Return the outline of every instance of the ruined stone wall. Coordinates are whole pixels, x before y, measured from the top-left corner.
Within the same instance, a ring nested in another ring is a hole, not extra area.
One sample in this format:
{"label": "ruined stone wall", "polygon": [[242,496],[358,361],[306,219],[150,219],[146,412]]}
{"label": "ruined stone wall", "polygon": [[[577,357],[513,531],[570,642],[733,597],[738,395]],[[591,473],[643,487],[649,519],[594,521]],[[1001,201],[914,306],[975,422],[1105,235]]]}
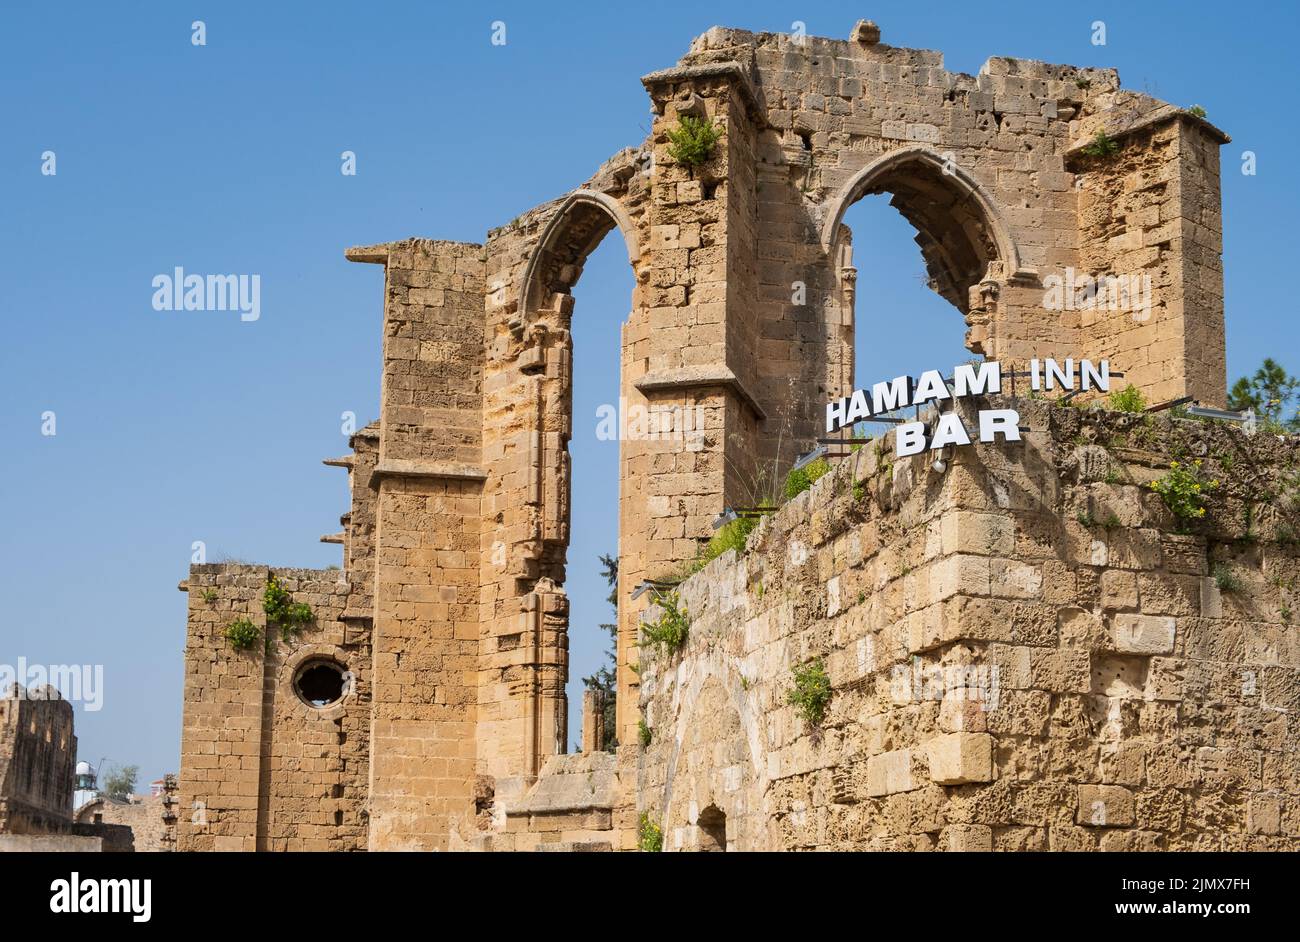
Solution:
{"label": "ruined stone wall", "polygon": [[[881,318],[855,268],[874,247],[851,244],[843,213],[861,197],[883,192],[912,224],[935,291],[951,302],[970,351],[1021,367],[1030,357],[1103,357],[1154,398],[1189,393],[1211,403],[1222,399],[1222,285],[1215,129],[1147,96],[1120,96],[1115,72],[994,57],[974,76],[946,71],[940,53],[887,47],[872,24],[859,23],[848,41],[716,28],[696,39],[677,66],[642,77],[653,112],[648,140],[616,154],[580,187],[488,232],[484,245],[415,238],[347,250],[348,259],[384,265],[381,418],[352,437],[353,456],[326,462],[348,468],[353,502],[343,521],[344,565],[328,643],[358,652],[371,644],[366,846],[375,849],[444,849],[532,800],[549,759],[567,746],[568,608],[565,586],[570,525],[574,294],[585,260],[603,237],[622,238],[635,279],[620,355],[624,416],[643,410],[650,420],[620,437],[617,729],[622,744],[637,740],[639,619],[650,597],[631,598],[641,580],[669,578],[691,563],[723,508],[758,504],[775,495],[789,465],[823,433],[825,404],[852,384],[854,307]],[[192,846],[355,846],[353,751],[364,748],[352,730],[315,726],[293,741],[322,755],[292,753],[294,712],[275,694],[286,667],[231,659],[212,645],[217,618],[195,599],[195,588],[216,588],[222,616],[256,611],[259,574],[230,571],[209,586],[201,566],[191,583],[192,659],[187,658],[187,779],[192,799],[211,769],[221,826],[188,836]],[[1158,274],[1159,319],[1136,326],[1048,308],[1043,280],[1072,266],[1082,271],[1132,266]],[[720,133],[715,150],[693,167],[674,157],[669,136],[688,115],[710,121]],[[325,777],[299,791],[278,787],[280,749]],[[1121,146],[1113,162],[1093,162],[1082,150],[1097,129],[1113,132]],[[332,775],[343,793],[315,807],[312,789]],[[744,791],[766,780],[739,770]],[[269,822],[279,813],[294,821],[287,831]],[[222,742],[253,753],[216,752]]]}
{"label": "ruined stone wall", "polygon": [[67,829],[72,817],[72,798],[77,739],[73,734],[73,707],[52,687],[38,687],[27,691],[15,684],[0,693],[0,833],[17,834],[59,833]]}
{"label": "ruined stone wall", "polygon": [[491,812],[483,815],[476,830],[454,836],[453,849],[483,851],[571,851],[594,852],[627,849],[626,839],[632,832],[629,807],[630,770],[612,753],[596,751],[548,757],[535,783],[524,794],[505,801],[496,800]]}
{"label": "ruined stone wall", "polygon": [[[1297,439],[1245,435],[1237,428],[1169,418],[1063,408],[1020,399],[1027,441],[959,449],[941,475],[928,455],[894,461],[891,444],[866,446],[759,526],[742,557],[730,552],[681,585],[679,598],[691,617],[689,639],[680,653],[643,659],[641,704],[652,738],[638,770],[637,805],[664,828],[666,850],[707,848],[721,830],[730,849],[1294,849],[1300,845],[1300,766],[1296,746],[1300,706],[1300,633],[1294,612],[1300,588],[1300,484],[1294,464]],[[1204,462],[1208,514],[1180,523],[1146,483],[1167,474],[1171,460]],[[794,668],[818,658],[833,688],[824,720],[811,726],[788,701]]]}
{"label": "ruined stone wall", "polygon": [[77,810],[75,820],[80,825],[114,825],[127,828],[131,839],[131,850],[138,852],[160,852],[173,849],[168,839],[168,821],[163,818],[170,809],[165,803],[166,796],[162,795],[151,796],[133,796],[131,801],[120,801],[102,796]]}
{"label": "ruined stone wall", "polygon": [[[1075,196],[1061,156],[1069,137],[1069,121],[1083,106],[1083,94],[1072,80],[1084,70],[1019,60],[991,59],[977,77],[945,71],[941,53],[888,47],[866,30],[850,41],[715,29],[695,41],[681,68],[726,61],[737,62],[763,108],[755,141],[759,243],[755,249],[761,342],[755,395],[769,416],[760,446],[764,457],[786,464],[818,435],[823,402],[846,392],[852,382],[854,301],[868,319],[897,314],[874,309],[870,285],[855,285],[856,267],[869,267],[871,246],[861,246],[853,259],[840,223],[846,209],[864,195],[884,192],[918,230],[917,238],[935,289],[954,304],[954,331],[964,329],[958,315],[967,316],[971,349],[1005,359],[1066,352],[1074,336],[1067,326],[1040,315],[1040,292],[1031,290],[1039,269],[1068,261],[1074,248]],[[1113,72],[1085,70],[1100,82],[1118,83]],[[984,295],[973,304],[971,292],[987,282]]]}
{"label": "ruined stone wall", "polygon": [[378,488],[375,503],[372,701],[368,793],[369,849],[414,850],[444,848],[451,816],[471,813],[479,630],[479,552],[484,353],[483,335],[484,271],[482,246],[414,239],[348,251],[351,260],[382,263],[385,269],[384,339],[378,457],[370,482]]}
{"label": "ruined stone wall", "polygon": [[[366,848],[372,671],[370,636],[366,626],[340,619],[350,591],[342,572],[282,569],[233,564],[193,565],[188,582],[189,623],[185,652],[186,676],[183,713],[178,842],[180,850],[353,850]],[[235,651],[223,635],[229,624],[243,616],[266,631],[263,597],[269,575],[275,575],[296,601],[310,605],[315,620],[287,641],[273,630],[270,646],[260,643],[245,651]],[[293,686],[299,670],[320,661],[334,662],[352,673],[352,683],[343,699],[325,708],[312,707]]]}
{"label": "ruined stone wall", "polygon": [[[376,499],[377,488],[374,475],[378,460],[378,423],[373,423],[352,436],[349,441],[354,453],[347,462],[351,503],[350,509],[343,519],[345,526],[344,566],[353,584],[364,589],[364,595],[369,597],[373,587],[375,559]],[[360,614],[372,615],[370,604],[349,605]]]}
{"label": "ruined stone wall", "polygon": [[1218,147],[1227,138],[1203,120],[1165,105],[1142,109],[1141,97],[1122,92],[1114,103],[1081,125],[1085,134],[1109,129],[1118,150],[1114,155],[1090,155],[1085,152],[1091,141],[1082,138],[1069,152],[1069,166],[1078,172],[1079,226],[1077,277],[1105,275],[1139,278],[1140,303],[1125,304],[1119,287],[1100,291],[1094,304],[1074,299],[1081,333],[1079,346],[1097,357],[1109,357],[1154,403],[1190,395],[1209,405],[1222,405],[1226,381],[1223,320],[1222,230]]}

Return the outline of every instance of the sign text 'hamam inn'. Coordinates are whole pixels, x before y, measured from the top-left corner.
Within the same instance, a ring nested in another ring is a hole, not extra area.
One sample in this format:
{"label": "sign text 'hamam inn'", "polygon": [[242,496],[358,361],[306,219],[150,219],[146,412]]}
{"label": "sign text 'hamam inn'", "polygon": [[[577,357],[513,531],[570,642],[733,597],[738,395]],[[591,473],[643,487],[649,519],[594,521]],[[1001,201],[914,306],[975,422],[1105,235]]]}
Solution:
{"label": "sign text 'hamam inn'", "polygon": [[[950,379],[945,379],[941,371],[929,370],[914,378],[906,375],[875,384],[870,390],[860,389],[827,405],[826,432],[831,434],[843,428],[906,408],[983,395],[996,394],[1002,392],[1003,370],[999,361],[957,364]],[[1110,391],[1109,361],[1103,360],[1094,365],[1089,359],[1063,361],[1031,359],[1027,375],[1032,391]],[[947,446],[969,445],[973,440],[961,417],[954,412],[939,412],[930,423],[918,421],[898,423],[894,452],[899,457],[914,455],[928,449],[937,451]],[[978,412],[978,442],[993,443],[1000,435],[1004,441],[1020,441],[1019,414],[1015,409],[983,409]]]}

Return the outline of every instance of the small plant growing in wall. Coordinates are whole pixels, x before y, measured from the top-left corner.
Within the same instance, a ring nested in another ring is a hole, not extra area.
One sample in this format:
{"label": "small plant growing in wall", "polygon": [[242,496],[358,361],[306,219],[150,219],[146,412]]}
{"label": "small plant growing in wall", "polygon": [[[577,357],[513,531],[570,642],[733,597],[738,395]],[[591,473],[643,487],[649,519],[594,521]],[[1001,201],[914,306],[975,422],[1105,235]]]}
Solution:
{"label": "small plant growing in wall", "polygon": [[690,624],[687,610],[680,606],[679,596],[675,591],[656,599],[662,613],[655,622],[644,624],[642,628],[643,639],[642,645],[654,648],[658,654],[669,654],[680,649],[684,644],[688,635]]}
{"label": "small plant growing in wall", "polygon": [[829,472],[830,466],[825,458],[817,458],[801,468],[792,468],[787,475],[785,483],[785,495],[787,499],[792,499],[810,488],[816,481]]}
{"label": "small plant growing in wall", "polygon": [[643,749],[647,747],[652,743],[652,731],[643,718],[638,722],[638,740]]}
{"label": "small plant growing in wall", "polygon": [[257,644],[262,636],[261,630],[247,618],[240,618],[233,622],[225,629],[224,636],[226,640],[234,650],[239,651],[249,650]]}
{"label": "small plant growing in wall", "polygon": [[745,552],[749,535],[758,526],[758,517],[745,516],[729,521],[718,530],[700,552],[692,567],[692,571],[697,571],[730,550],[735,549],[739,555]]}
{"label": "small plant growing in wall", "polygon": [[832,693],[831,685],[822,660],[818,658],[792,670],[793,686],[787,694],[787,702],[795,707],[804,720],[811,726],[818,726],[823,718]]}
{"label": "small plant growing in wall", "polygon": [[290,594],[273,574],[268,580],[263,597],[263,608],[267,618],[268,629],[279,628],[283,640],[288,641],[312,621],[314,616],[312,610],[306,603],[294,602]]}
{"label": "small plant growing in wall", "polygon": [[1205,495],[1219,486],[1218,479],[1207,480],[1202,471],[1202,463],[1199,458],[1188,464],[1176,461],[1172,462],[1168,473],[1162,477],[1148,483],[1148,487],[1157,493],[1182,526],[1205,516]]}
{"label": "small plant growing in wall", "polygon": [[1106,134],[1104,130],[1098,130],[1092,141],[1081,149],[1082,154],[1092,157],[1105,158],[1115,155],[1120,149],[1118,142]]}
{"label": "small plant growing in wall", "polygon": [[667,133],[669,141],[668,154],[676,162],[691,167],[700,166],[708,160],[721,137],[722,130],[711,121],[691,115],[682,115],[676,128],[670,129]]}
{"label": "small plant growing in wall", "polygon": [[1243,587],[1240,578],[1226,564],[1220,563],[1213,568],[1213,577],[1218,588],[1222,592],[1238,592]]}
{"label": "small plant growing in wall", "polygon": [[203,602],[209,605],[214,604],[218,598],[218,592],[213,588],[209,587],[202,590],[200,595]]}
{"label": "small plant growing in wall", "polygon": [[638,847],[642,852],[653,853],[661,852],[663,848],[663,835],[662,828],[653,821],[648,812],[641,812],[638,830]]}
{"label": "small plant growing in wall", "polygon": [[1205,119],[1207,115],[1206,109],[1198,104],[1187,109],[1187,113],[1198,118]]}
{"label": "small plant growing in wall", "polygon": [[663,848],[663,833],[661,828],[652,821],[648,812],[642,812],[640,816],[638,835],[638,847],[642,852],[655,853],[661,852]]}
{"label": "small plant growing in wall", "polygon": [[1108,397],[1107,402],[1108,407],[1114,411],[1129,413],[1141,413],[1145,412],[1147,405],[1145,398],[1136,386],[1129,384],[1125,389],[1112,391]]}

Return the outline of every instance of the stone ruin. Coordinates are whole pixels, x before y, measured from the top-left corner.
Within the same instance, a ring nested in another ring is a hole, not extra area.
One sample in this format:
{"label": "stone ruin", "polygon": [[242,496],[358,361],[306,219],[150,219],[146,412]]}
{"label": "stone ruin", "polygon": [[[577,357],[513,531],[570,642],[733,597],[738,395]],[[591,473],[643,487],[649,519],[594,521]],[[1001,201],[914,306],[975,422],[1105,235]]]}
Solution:
{"label": "stone ruin", "polygon": [[[866,22],[847,41],[711,28],[674,67],[642,77],[654,114],[648,140],[613,156],[584,185],[489,232],[483,245],[416,238],[347,250],[347,259],[384,267],[381,413],[331,465],[348,469],[353,504],[343,518],[341,571],[308,571],[228,564],[191,567],[181,777],[181,850],[633,848],[641,813],[662,826],[669,848],[1152,846],[1187,828],[1196,847],[1217,827],[1238,835],[1296,835],[1292,713],[1265,716],[1243,693],[1210,712],[1195,697],[1222,692],[1232,670],[1258,664],[1259,689],[1289,705],[1296,665],[1296,630],[1256,612],[1248,619],[1205,587],[1214,537],[1177,537],[1139,481],[1152,455],[1098,455],[1104,444],[1071,446],[1072,418],[1026,400],[1026,447],[970,450],[938,481],[914,458],[882,470],[870,445],[761,528],[745,558],[728,555],[682,585],[697,620],[675,663],[643,663],[638,638],[655,596],[636,587],[677,574],[698,554],[723,508],[756,504],[823,432],[825,404],[851,391],[858,282],[844,212],[863,195],[885,193],[915,228],[932,287],[957,309],[971,353],[1021,370],[1034,357],[1106,359],[1153,403],[1183,398],[1220,406],[1226,394],[1218,147],[1229,139],[1200,115],[1121,88],[1116,71],[992,57],[975,76],[946,71],[941,53],[889,47]],[[700,416],[690,433],[628,436],[620,443],[616,752],[566,755],[571,404],[573,288],[593,247],[617,231],[636,279],[622,338],[621,397],[653,417]],[[923,666],[998,666],[1005,709],[982,715],[940,700],[894,704],[883,678],[913,657]],[[826,729],[802,729],[781,693],[793,664],[824,655],[835,692]],[[281,641],[261,609],[272,576],[315,617]],[[721,135],[702,163],[674,160],[669,135],[689,117],[711,122]],[[269,642],[235,652],[223,632],[239,618],[266,628]],[[1105,532],[1076,525],[1076,508],[1101,501],[1120,521]],[[1146,303],[1115,310],[1115,281],[1141,280]],[[1198,774],[1245,782],[1210,805]],[[1252,565],[1292,573],[1295,558],[1258,547]],[[1102,288],[1062,297],[1053,287],[1078,277]],[[790,538],[808,548],[804,563],[785,565]]]}
{"label": "stone ruin", "polygon": [[18,683],[0,691],[0,834],[40,835],[62,833],[71,821],[77,740],[73,732],[73,707],[52,685],[27,689]]}
{"label": "stone ruin", "polygon": [[0,852],[128,852],[136,849],[132,828],[120,823],[78,819],[74,814],[74,793],[77,746],[72,705],[53,684],[25,685],[11,682],[0,689]]}

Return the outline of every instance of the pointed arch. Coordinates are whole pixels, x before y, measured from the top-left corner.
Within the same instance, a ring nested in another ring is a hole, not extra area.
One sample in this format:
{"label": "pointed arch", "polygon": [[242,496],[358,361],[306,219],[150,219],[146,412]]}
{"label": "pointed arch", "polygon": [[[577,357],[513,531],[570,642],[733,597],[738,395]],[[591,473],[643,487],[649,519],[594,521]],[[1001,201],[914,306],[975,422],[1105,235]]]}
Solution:
{"label": "pointed arch", "polygon": [[551,218],[531,254],[520,286],[519,305],[523,323],[528,323],[553,293],[569,293],[587,256],[611,230],[617,227],[623,236],[630,264],[635,267],[640,258],[640,246],[636,227],[628,213],[618,201],[607,194],[592,189],[578,189],[567,196]]}
{"label": "pointed arch", "polygon": [[918,231],[918,240],[937,291],[966,313],[970,286],[988,277],[1007,279],[1021,273],[1020,253],[1009,229],[980,184],[956,163],[928,147],[915,145],[893,150],[859,170],[824,207],[820,236],[822,248],[829,255],[835,251],[846,210],[865,195],[887,192],[893,194],[892,202]]}

